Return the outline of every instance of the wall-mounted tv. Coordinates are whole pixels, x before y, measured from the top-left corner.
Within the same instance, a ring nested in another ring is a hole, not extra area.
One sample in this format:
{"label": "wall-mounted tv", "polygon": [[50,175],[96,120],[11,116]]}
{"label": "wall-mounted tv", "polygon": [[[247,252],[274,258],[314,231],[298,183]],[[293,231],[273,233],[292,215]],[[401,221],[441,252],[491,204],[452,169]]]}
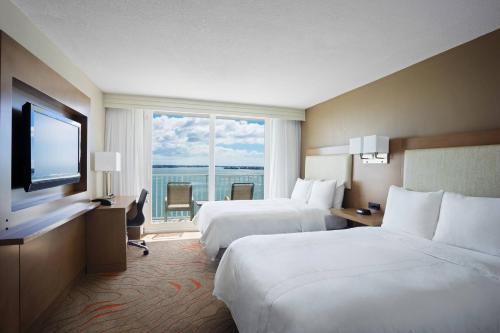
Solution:
{"label": "wall-mounted tv", "polygon": [[81,124],[60,114],[31,103],[24,103],[22,110],[23,135],[24,149],[24,191],[29,192],[52,187],[79,182],[81,175],[81,155],[80,151],[81,143]]}

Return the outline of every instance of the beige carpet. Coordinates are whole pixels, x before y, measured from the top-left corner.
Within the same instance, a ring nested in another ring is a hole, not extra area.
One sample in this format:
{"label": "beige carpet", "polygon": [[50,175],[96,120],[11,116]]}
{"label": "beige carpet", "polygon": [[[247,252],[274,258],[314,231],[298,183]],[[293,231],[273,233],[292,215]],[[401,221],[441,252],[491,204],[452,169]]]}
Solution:
{"label": "beige carpet", "polygon": [[197,239],[175,234],[166,234],[149,237],[150,256],[142,256],[142,250],[128,247],[128,270],[122,273],[112,274],[90,274],[82,278],[63,301],[57,306],[54,312],[43,324],[43,332],[238,332],[226,306],[212,295],[214,274],[216,269],[216,264],[209,261],[203,252]]}

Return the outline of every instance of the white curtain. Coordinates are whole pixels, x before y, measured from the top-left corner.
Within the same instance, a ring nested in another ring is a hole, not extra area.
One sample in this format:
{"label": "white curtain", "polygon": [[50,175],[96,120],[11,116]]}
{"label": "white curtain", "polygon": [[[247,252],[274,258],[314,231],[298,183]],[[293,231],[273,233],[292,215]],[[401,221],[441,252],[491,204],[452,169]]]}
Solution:
{"label": "white curtain", "polygon": [[117,195],[138,196],[142,188],[147,189],[150,193],[151,175],[151,128],[152,124],[150,111],[144,110],[106,109],[105,146],[105,151],[118,152],[121,154],[121,171],[113,173],[113,193]]}
{"label": "white curtain", "polygon": [[269,198],[289,198],[293,189],[295,183],[300,174],[301,129],[299,121],[278,119],[271,119],[269,129],[270,133],[269,137],[269,194]]}

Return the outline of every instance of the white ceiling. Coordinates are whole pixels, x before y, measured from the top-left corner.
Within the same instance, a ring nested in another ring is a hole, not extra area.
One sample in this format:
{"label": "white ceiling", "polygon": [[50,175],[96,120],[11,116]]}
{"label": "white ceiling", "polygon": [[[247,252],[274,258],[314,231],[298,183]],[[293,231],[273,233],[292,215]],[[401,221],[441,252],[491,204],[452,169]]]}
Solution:
{"label": "white ceiling", "polygon": [[105,92],[200,99],[303,108],[311,106],[382,77],[500,27],[500,0],[363,0],[246,0],[141,0],[12,0],[15,4]]}

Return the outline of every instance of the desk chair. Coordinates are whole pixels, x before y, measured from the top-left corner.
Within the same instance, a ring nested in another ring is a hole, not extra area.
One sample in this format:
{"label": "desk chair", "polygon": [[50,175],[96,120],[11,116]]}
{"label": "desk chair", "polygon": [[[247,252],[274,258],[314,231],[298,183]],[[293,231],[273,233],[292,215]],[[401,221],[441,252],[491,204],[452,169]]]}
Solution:
{"label": "desk chair", "polygon": [[188,182],[168,182],[167,185],[167,195],[165,198],[165,219],[167,219],[167,215],[169,211],[188,211],[190,220],[192,220],[194,213],[194,204],[192,192],[192,184]]}
{"label": "desk chair", "polygon": [[231,189],[231,197],[227,196],[226,196],[225,200],[253,200],[254,187],[254,183],[233,183]]}
{"label": "desk chair", "polygon": [[[142,226],[145,221],[145,217],[143,213],[143,208],[148,192],[146,189],[142,189],[139,199],[136,203],[135,209],[131,210],[127,216],[127,227],[138,227]],[[144,240],[127,240],[127,245],[135,246],[144,250],[143,252],[144,256],[149,254],[149,250]]]}

